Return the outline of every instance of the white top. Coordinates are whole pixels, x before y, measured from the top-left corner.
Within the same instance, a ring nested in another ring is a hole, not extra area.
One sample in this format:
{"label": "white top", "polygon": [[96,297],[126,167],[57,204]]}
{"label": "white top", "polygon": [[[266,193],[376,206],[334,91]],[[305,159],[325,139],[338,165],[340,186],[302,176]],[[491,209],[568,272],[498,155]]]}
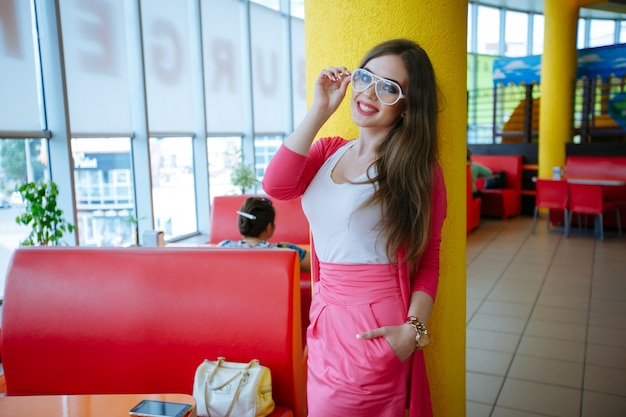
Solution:
{"label": "white top", "polygon": [[[386,255],[384,239],[378,239],[380,235],[377,229],[381,216],[381,209],[379,205],[363,209],[358,207],[374,192],[374,186],[370,184],[335,183],[331,177],[332,171],[341,157],[357,141],[350,141],[342,147],[325,162],[316,175],[303,195],[302,200],[303,210],[309,222],[315,244],[316,254],[321,262],[359,264],[363,263],[378,264],[388,264],[389,260]],[[368,177],[364,174],[353,181],[363,181]]]}

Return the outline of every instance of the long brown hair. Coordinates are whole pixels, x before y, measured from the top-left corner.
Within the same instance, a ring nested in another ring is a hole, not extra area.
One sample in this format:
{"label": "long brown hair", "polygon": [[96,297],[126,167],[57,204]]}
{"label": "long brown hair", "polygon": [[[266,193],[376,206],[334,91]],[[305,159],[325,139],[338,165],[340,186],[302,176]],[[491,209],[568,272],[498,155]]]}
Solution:
{"label": "long brown hair", "polygon": [[381,204],[383,212],[380,227],[386,240],[386,249],[388,257],[396,261],[399,248],[406,249],[405,260],[411,270],[416,266],[428,242],[432,212],[433,189],[438,143],[438,94],[433,67],[427,54],[419,45],[409,39],[393,39],[375,46],[363,59],[360,65],[361,69],[371,60],[377,57],[388,55],[397,55],[404,61],[408,75],[408,83],[405,101],[405,114],[390,131],[388,136],[379,146],[374,164],[377,174],[368,181],[376,185],[375,192],[365,205]]}

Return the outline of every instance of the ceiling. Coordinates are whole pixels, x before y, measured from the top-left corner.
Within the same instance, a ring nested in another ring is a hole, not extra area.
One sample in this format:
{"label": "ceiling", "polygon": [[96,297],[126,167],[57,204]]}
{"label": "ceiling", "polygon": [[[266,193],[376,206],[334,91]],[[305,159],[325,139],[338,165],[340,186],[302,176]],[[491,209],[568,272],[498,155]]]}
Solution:
{"label": "ceiling", "polygon": [[[600,0],[600,2],[590,7],[581,8],[579,14],[581,18],[610,19],[626,19],[626,0]],[[531,12],[543,14],[544,0],[475,0],[474,3],[495,7],[500,7],[512,10]]]}

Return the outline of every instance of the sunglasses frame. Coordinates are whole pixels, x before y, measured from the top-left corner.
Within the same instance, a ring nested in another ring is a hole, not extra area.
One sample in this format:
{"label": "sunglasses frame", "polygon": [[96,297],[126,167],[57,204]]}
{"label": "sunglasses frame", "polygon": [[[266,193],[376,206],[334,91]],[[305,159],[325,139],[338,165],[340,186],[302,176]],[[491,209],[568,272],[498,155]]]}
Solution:
{"label": "sunglasses frame", "polygon": [[[358,92],[362,92],[366,90],[373,84],[375,93],[377,98],[383,105],[392,106],[396,104],[399,100],[406,97],[403,93],[402,88],[397,82],[378,76],[367,70],[363,68],[358,68],[351,72],[351,84],[353,91]],[[399,94],[395,101],[391,103],[387,103],[382,100],[379,94],[377,86],[382,81],[389,83],[397,87],[399,91]],[[354,84],[354,80],[355,74],[360,71],[372,77],[372,81],[363,89],[359,89],[355,88]]]}

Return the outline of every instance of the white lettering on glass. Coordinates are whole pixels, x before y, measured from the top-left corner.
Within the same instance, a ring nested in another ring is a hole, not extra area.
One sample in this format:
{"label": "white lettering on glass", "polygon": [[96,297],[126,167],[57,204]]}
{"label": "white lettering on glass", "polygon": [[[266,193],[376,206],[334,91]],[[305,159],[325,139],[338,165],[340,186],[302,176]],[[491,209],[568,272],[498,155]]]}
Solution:
{"label": "white lettering on glass", "polygon": [[18,28],[18,19],[15,1],[18,0],[4,0],[0,2],[0,51],[4,51],[3,55],[22,59],[23,53],[20,34]]}
{"label": "white lettering on glass", "polygon": [[82,169],[93,169],[98,168],[98,162],[96,158],[86,157],[84,153],[74,153],[74,162],[75,168]]}
{"label": "white lettering on glass", "polygon": [[270,52],[265,54],[263,50],[257,49],[256,56],[256,60],[253,73],[254,81],[258,86],[260,92],[267,97],[275,96],[279,90],[278,82],[280,81],[276,75],[279,74],[277,67],[278,60],[275,51],[268,51]]}
{"label": "white lettering on glass", "polygon": [[297,65],[293,72],[296,81],[295,82],[294,92],[296,97],[298,97],[302,99],[306,99],[306,74],[305,67],[306,63],[304,58],[299,58],[297,61]]}
{"label": "white lettering on glass", "polygon": [[236,76],[234,53],[235,48],[231,41],[224,39],[215,39],[212,43],[212,48],[213,63],[215,66],[215,76],[212,85],[213,92],[219,92],[222,88],[227,88],[229,93],[235,93],[236,89],[235,74]]}
{"label": "white lettering on glass", "polygon": [[82,12],[83,19],[79,20],[79,35],[82,40],[86,42],[85,47],[81,52],[80,58],[81,66],[86,71],[115,75],[117,70],[117,63],[113,38],[113,12],[110,4],[100,0],[82,0],[76,2],[76,9]]}
{"label": "white lettering on glass", "polygon": [[151,32],[153,37],[152,48],[153,68],[155,76],[165,84],[173,85],[178,83],[182,75],[182,68],[183,60],[180,54],[183,49],[176,29],[169,21],[162,19],[158,19],[153,22]]}

